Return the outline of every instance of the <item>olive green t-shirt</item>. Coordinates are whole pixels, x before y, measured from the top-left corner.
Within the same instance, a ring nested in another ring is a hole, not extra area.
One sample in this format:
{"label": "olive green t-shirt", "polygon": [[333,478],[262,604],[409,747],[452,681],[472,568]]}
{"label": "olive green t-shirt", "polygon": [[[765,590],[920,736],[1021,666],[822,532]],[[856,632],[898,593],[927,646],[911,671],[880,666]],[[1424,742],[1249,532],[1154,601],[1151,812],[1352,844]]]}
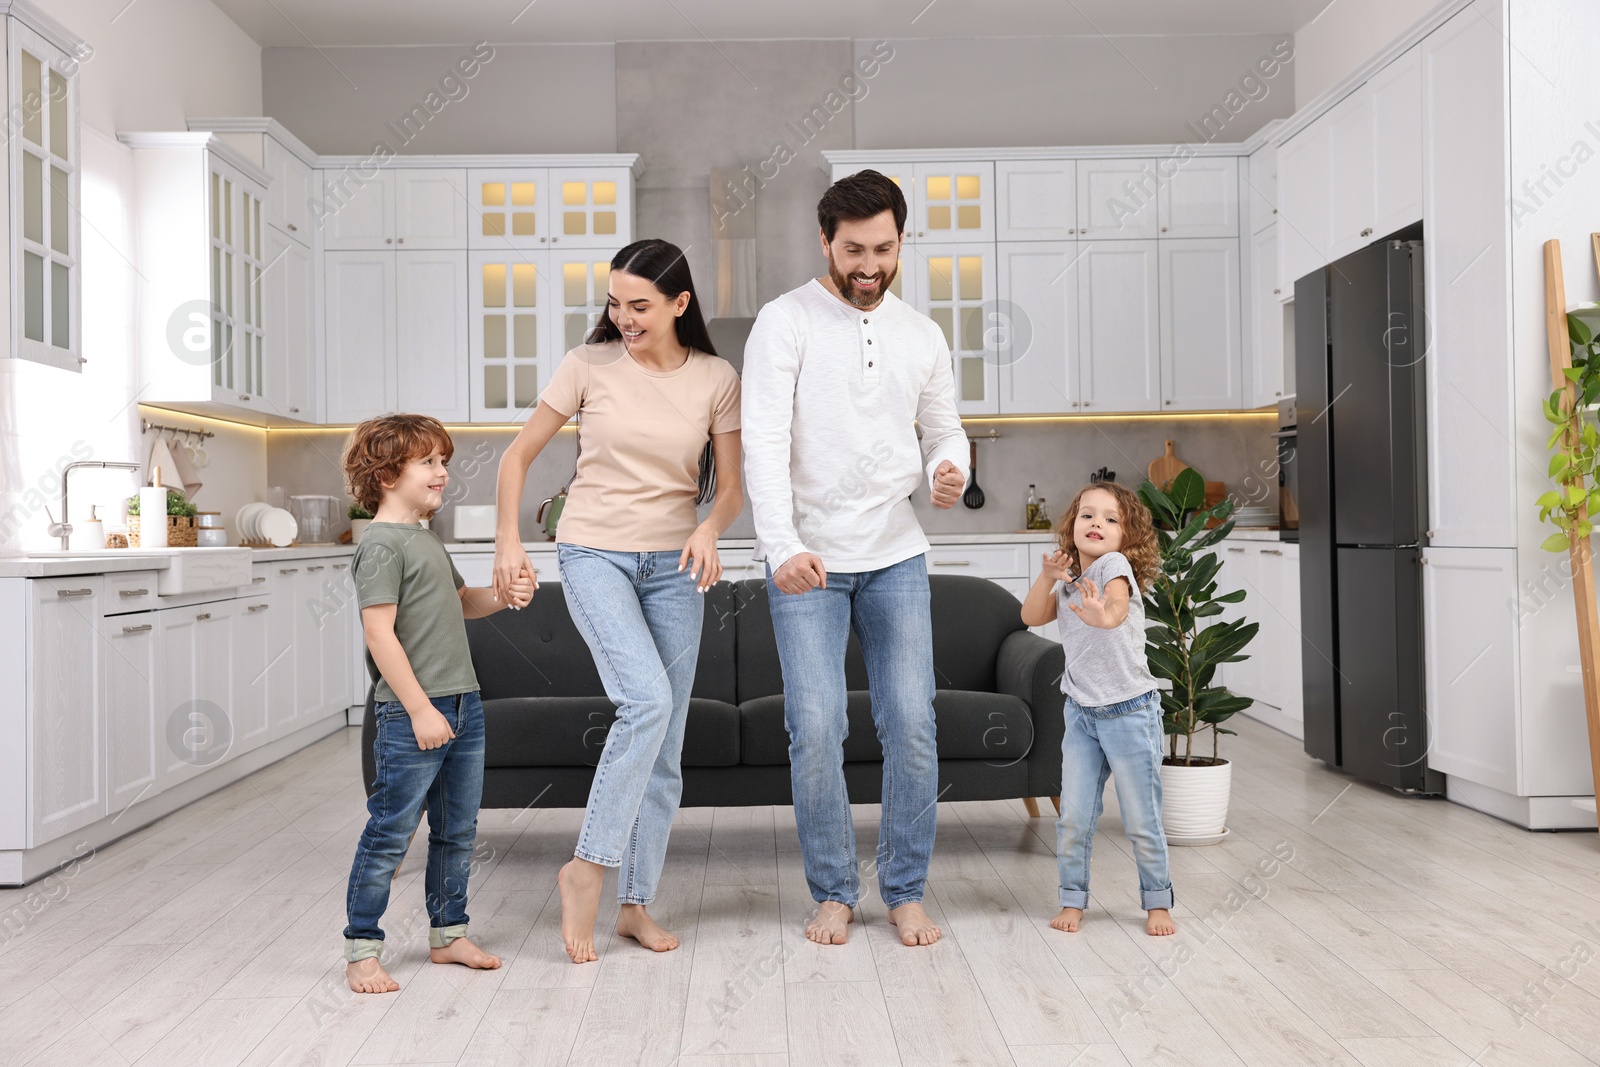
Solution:
{"label": "olive green t-shirt", "polygon": [[[431,698],[475,691],[479,688],[471,660],[458,590],[465,584],[436,533],[420,525],[372,521],[364,530],[351,563],[359,608],[396,603],[395,634],[424,693]],[[398,699],[380,672],[369,650],[366,656],[369,673],[376,683],[375,700],[381,703]]]}

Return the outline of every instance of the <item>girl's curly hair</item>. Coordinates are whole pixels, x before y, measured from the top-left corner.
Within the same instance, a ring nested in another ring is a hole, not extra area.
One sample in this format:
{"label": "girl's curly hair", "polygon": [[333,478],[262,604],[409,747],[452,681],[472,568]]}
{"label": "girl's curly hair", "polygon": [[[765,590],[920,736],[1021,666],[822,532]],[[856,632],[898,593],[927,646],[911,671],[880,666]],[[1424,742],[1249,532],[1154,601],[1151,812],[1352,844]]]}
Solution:
{"label": "girl's curly hair", "polygon": [[367,420],[355,427],[346,443],[342,458],[342,464],[349,494],[356,503],[375,515],[384,493],[383,482],[394,482],[407,463],[439,450],[448,464],[455,448],[451,437],[439,421],[429,416],[413,414],[390,414]]}
{"label": "girl's curly hair", "polygon": [[1055,533],[1059,549],[1068,555],[1074,575],[1081,575],[1083,570],[1073,536],[1073,529],[1084,495],[1095,490],[1104,490],[1115,498],[1123,531],[1120,552],[1127,558],[1139,585],[1139,593],[1144,593],[1160,573],[1161,565],[1159,540],[1150,511],[1131,489],[1114,481],[1086,485],[1078,491],[1068,508],[1062,514]]}

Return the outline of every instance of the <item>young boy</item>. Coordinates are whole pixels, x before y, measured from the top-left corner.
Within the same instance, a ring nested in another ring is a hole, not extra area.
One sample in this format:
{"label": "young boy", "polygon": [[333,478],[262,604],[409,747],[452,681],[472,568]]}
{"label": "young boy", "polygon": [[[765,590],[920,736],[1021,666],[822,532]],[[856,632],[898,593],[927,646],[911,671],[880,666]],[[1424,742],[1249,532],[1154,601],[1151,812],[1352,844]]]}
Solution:
{"label": "young boy", "polygon": [[507,606],[522,607],[530,601],[536,585],[526,570],[510,586],[510,605],[497,602],[489,588],[466,588],[437,535],[420,524],[441,505],[454,443],[437,419],[399,413],[368,420],[355,428],[343,454],[343,467],[352,498],[374,514],[353,557],[352,568],[376,693],[375,787],[367,803],[370,816],[356,851],[347,892],[348,924],[344,931],[348,983],[355,992],[383,993],[400,988],[379,962],[385,934],[378,925],[388,905],[391,882],[426,806],[430,841],[425,879],[431,961],[495,969],[502,963],[467,939],[466,891],[481,797],[484,757],[484,722],[463,619],[484,617]]}

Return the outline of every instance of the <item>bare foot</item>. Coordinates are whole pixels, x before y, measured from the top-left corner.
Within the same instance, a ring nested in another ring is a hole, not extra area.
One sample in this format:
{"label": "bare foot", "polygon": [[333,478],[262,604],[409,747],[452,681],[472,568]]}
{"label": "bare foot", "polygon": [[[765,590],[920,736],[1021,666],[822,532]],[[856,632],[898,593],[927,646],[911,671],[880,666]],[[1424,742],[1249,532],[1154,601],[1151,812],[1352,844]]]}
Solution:
{"label": "bare foot", "polygon": [[909,946],[930,945],[941,939],[942,933],[940,928],[928,917],[920,902],[912,902],[900,906],[888,912],[888,921],[899,928],[902,944]]}
{"label": "bare foot", "polygon": [[500,958],[485,952],[465,936],[453,940],[443,948],[430,948],[429,957],[432,962],[440,964],[454,963],[461,964],[474,969],[498,969],[502,964]]}
{"label": "bare foot", "polygon": [[648,914],[644,905],[625,904],[621,906],[615,932],[620,936],[634,939],[643,946],[656,952],[670,951],[679,947],[680,941],[678,937],[660,927]]}
{"label": "bare foot", "polygon": [[826,901],[820,903],[816,914],[805,928],[805,936],[813,942],[825,945],[846,943],[848,936],[847,926],[854,921],[854,910],[840,902]]}
{"label": "bare foot", "polygon": [[1150,909],[1147,914],[1146,931],[1151,936],[1162,936],[1171,935],[1176,932],[1176,927],[1168,909]]}
{"label": "bare foot", "polygon": [[346,974],[349,987],[357,993],[382,993],[398,991],[400,987],[386,971],[376,957],[369,957],[347,964]]}
{"label": "bare foot", "polygon": [[1084,913],[1082,909],[1067,907],[1063,907],[1059,913],[1051,922],[1051,927],[1064,932],[1076,932],[1083,918]]}
{"label": "bare foot", "polygon": [[566,952],[575,964],[598,960],[594,947],[594,931],[605,870],[602,866],[575,857],[563,866],[557,875],[562,907],[561,931]]}

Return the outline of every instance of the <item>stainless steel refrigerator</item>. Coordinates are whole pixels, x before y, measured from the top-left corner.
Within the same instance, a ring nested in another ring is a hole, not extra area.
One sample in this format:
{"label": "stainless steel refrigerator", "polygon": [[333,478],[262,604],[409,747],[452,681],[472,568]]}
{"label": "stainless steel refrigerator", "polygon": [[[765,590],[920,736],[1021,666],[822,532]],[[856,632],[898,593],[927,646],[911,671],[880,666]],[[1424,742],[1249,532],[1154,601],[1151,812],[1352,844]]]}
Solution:
{"label": "stainless steel refrigerator", "polygon": [[1425,324],[1422,240],[1384,239],[1298,280],[1295,286],[1297,469],[1299,482],[1304,748],[1313,756],[1365,779],[1406,791],[1439,792],[1443,776],[1427,769],[1428,735],[1423,666],[1421,551],[1426,539]]}

